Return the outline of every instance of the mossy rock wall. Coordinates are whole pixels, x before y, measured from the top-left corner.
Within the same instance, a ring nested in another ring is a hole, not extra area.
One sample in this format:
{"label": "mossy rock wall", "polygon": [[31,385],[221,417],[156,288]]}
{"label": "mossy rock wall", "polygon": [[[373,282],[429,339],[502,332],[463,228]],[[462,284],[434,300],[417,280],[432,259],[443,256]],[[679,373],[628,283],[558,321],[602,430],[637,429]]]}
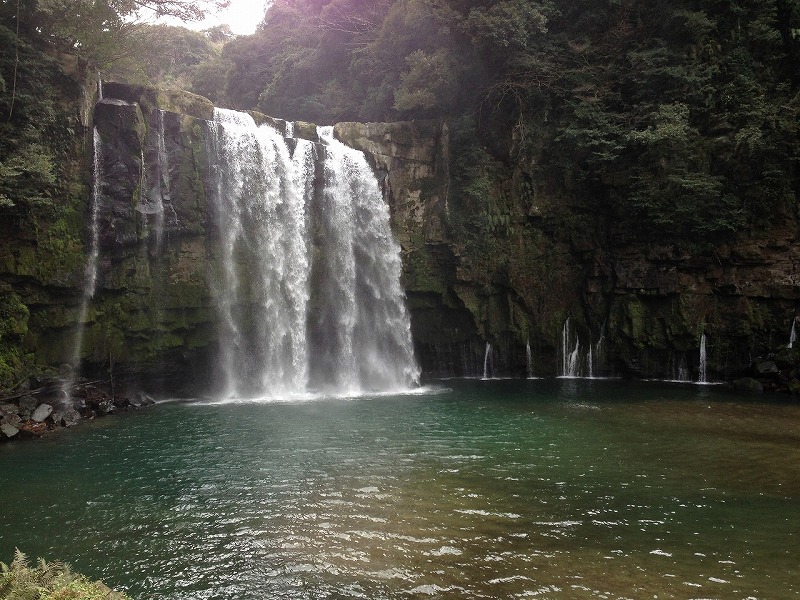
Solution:
{"label": "mossy rock wall", "polygon": [[[800,303],[798,224],[795,216],[769,231],[740,234],[736,242],[700,250],[660,240],[636,241],[616,229],[613,215],[603,215],[592,190],[579,190],[570,177],[542,171],[537,160],[493,155],[466,124],[421,121],[400,123],[340,123],[333,129],[338,139],[365,152],[378,177],[390,208],[392,226],[402,249],[403,281],[412,317],[412,331],[423,370],[430,375],[481,375],[487,346],[491,346],[496,374],[526,374],[526,345],[531,348],[535,376],[559,375],[565,322],[570,321],[569,347],[596,348],[593,373],[671,378],[680,366],[696,371],[701,335],[706,335],[710,371],[716,378],[736,374],[754,357],[786,342]],[[180,382],[206,373],[217,344],[212,280],[219,253],[210,167],[212,105],[202,97],[109,83],[91,122],[85,112],[95,99],[91,81],[71,101],[60,103],[77,129],[71,146],[64,149],[62,195],[36,210],[4,209],[0,225],[0,386],[9,389],[31,374],[53,373],[74,359],[76,333],[84,331],[79,357],[87,374],[125,376]],[[99,133],[102,179],[99,187],[97,288],[91,302],[85,302],[86,263],[92,244],[92,127]],[[296,134],[317,140],[313,124],[294,124]],[[286,122],[255,113],[256,119],[286,131]]]}
{"label": "mossy rock wall", "polygon": [[485,349],[490,343],[497,372],[519,376],[527,373],[526,344],[531,346],[535,375],[552,376],[561,372],[564,323],[570,319],[570,350],[578,342],[586,361],[589,347],[593,349],[593,374],[674,378],[682,368],[696,379],[702,334],[706,335],[709,371],[714,379],[730,378],[747,368],[752,359],[788,342],[791,325],[800,309],[798,222],[795,217],[768,231],[739,233],[735,242],[710,247],[706,244],[677,244],[669,240],[643,241],[618,229],[613,215],[603,214],[601,200],[592,189],[580,189],[571,178],[541,169],[535,155],[522,158],[512,148],[499,157],[482,146],[476,131],[463,123],[420,122],[385,124],[338,124],[334,130],[339,139],[366,152],[382,181],[392,212],[392,222],[403,249],[403,279],[410,306],[416,347],[426,374],[481,376]]}
{"label": "mossy rock wall", "polygon": [[[93,81],[73,103],[79,125],[74,147],[64,150],[67,195],[32,211],[13,213],[0,220],[0,316],[0,387],[8,390],[31,377],[53,377],[77,359],[84,374],[93,377],[140,377],[145,388],[150,380],[160,379],[175,387],[202,372],[216,342],[216,328],[207,270],[210,256],[215,252],[213,213],[208,211],[208,120],[213,114],[213,106],[205,98],[107,82],[102,99],[97,98]],[[98,157],[102,179],[97,189],[97,213],[93,215],[93,133],[100,139]],[[93,297],[87,298],[87,267],[93,245],[97,249],[96,288]],[[84,106],[94,103],[94,113],[87,119]],[[83,342],[77,349],[81,331]]]}

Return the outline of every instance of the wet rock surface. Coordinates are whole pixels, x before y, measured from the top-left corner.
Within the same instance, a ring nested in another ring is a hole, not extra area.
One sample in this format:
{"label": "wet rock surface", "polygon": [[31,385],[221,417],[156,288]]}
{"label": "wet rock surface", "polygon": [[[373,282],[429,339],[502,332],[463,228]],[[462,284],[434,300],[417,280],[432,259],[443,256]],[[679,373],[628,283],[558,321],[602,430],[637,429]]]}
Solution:
{"label": "wet rock surface", "polygon": [[48,381],[46,385],[31,390],[27,393],[0,399],[0,442],[41,437],[59,430],[79,425],[82,421],[114,414],[120,412],[145,408],[155,404],[154,398],[143,392],[136,391],[123,395],[115,393],[106,382],[81,383],[71,386],[63,382]]}
{"label": "wet rock surface", "polygon": [[780,348],[763,357],[756,358],[747,369],[731,382],[731,387],[737,390],[756,393],[765,392],[777,392],[796,396],[800,395],[800,348]]}

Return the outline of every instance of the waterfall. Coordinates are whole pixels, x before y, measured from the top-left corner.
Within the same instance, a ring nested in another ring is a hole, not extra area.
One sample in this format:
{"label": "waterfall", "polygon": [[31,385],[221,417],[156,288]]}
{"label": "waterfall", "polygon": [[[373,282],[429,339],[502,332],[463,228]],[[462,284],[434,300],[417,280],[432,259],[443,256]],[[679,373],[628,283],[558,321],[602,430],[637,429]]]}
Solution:
{"label": "waterfall", "polygon": [[669,369],[671,380],[681,382],[690,382],[691,378],[685,354],[681,352],[677,361],[675,357],[671,352]]}
{"label": "waterfall", "polygon": [[792,349],[794,345],[797,340],[796,323],[796,319],[793,319],[790,334],[789,342],[786,348]]}
{"label": "waterfall", "polygon": [[102,142],[96,126],[93,130],[93,172],[92,193],[90,207],[90,227],[89,250],[86,264],[84,268],[84,286],[82,291],[77,322],[77,329],[74,338],[70,365],[72,369],[71,380],[66,383],[68,389],[72,387],[80,370],[81,356],[86,323],[90,304],[96,290],[98,272],[99,250],[99,237],[98,214],[103,181],[102,170]]}
{"label": "waterfall", "polygon": [[605,344],[606,322],[604,321],[601,327],[599,338],[595,346],[594,361],[602,377],[602,369],[605,362]]}
{"label": "waterfall", "polygon": [[[390,233],[388,208],[364,155],[334,140],[331,127],[318,130],[322,145],[299,139],[288,145],[283,135],[269,125],[256,126],[250,114],[215,108],[213,136],[217,210],[221,245],[221,265],[214,290],[221,329],[221,364],[227,396],[284,397],[318,391],[341,394],[407,389],[418,382],[419,370],[414,360],[409,319],[400,282],[400,249]],[[314,189],[320,178],[316,162],[322,157],[322,189]]]}
{"label": "waterfall", "polygon": [[531,348],[529,338],[526,342],[526,370],[527,378],[533,378],[533,364]]}
{"label": "waterfall", "polygon": [[[317,386],[331,386],[349,391],[406,389],[418,381],[420,372],[414,357],[409,315],[405,303],[405,295],[400,283],[401,270],[400,247],[391,234],[389,211],[377,181],[363,153],[352,149],[333,139],[333,127],[323,127],[318,132],[325,147],[322,231],[326,232],[322,239],[323,272],[329,274],[320,288],[325,293],[316,295],[322,301],[322,310],[317,313],[322,332],[328,332],[331,324],[338,324],[333,340],[326,336],[328,347],[323,359],[314,361],[315,366],[333,358],[326,366],[335,370],[336,376],[317,381]],[[314,371],[324,375],[326,370],[322,368]]]}
{"label": "waterfall", "polygon": [[85,269],[85,283],[84,298],[93,298],[96,290],[99,253],[99,226],[98,222],[100,198],[103,183],[102,166],[102,142],[96,126],[93,130],[93,180],[90,225],[90,242],[89,257]]}
{"label": "waterfall", "polygon": [[493,352],[491,344],[487,343],[486,346],[484,356],[483,375],[483,379],[490,379],[493,375]]}
{"label": "waterfall", "polygon": [[166,147],[164,119],[164,110],[158,109],[157,147],[158,153],[158,173],[156,183],[154,189],[151,193],[151,197],[154,207],[154,223],[156,246],[158,250],[161,246],[163,237],[164,223],[164,206],[171,201],[170,194],[171,183],[169,167],[169,159]]}
{"label": "waterfall", "polygon": [[701,336],[700,348],[699,365],[699,383],[707,383],[707,359],[706,340],[706,336],[704,331]]}
{"label": "waterfall", "polygon": [[594,378],[593,359],[593,348],[590,342],[588,349],[587,362],[588,374],[588,378]]}
{"label": "waterfall", "polygon": [[576,335],[574,350],[570,351],[569,347],[570,343],[570,335],[569,318],[566,319],[562,332],[562,364],[561,377],[579,377],[579,357],[580,347],[579,340]]}

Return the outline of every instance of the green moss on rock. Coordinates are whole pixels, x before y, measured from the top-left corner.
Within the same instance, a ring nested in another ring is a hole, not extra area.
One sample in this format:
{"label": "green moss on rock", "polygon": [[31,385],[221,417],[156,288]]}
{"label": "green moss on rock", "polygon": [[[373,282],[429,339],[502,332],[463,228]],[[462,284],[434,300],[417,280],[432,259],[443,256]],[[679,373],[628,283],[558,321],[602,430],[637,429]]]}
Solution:
{"label": "green moss on rock", "polygon": [[212,102],[206,98],[189,92],[178,90],[158,90],[156,99],[158,107],[164,110],[182,114],[205,120],[213,120],[214,106]]}
{"label": "green moss on rock", "polygon": [[8,390],[21,379],[25,370],[30,366],[31,357],[22,350],[22,342],[28,331],[29,310],[17,293],[0,290],[0,390]]}

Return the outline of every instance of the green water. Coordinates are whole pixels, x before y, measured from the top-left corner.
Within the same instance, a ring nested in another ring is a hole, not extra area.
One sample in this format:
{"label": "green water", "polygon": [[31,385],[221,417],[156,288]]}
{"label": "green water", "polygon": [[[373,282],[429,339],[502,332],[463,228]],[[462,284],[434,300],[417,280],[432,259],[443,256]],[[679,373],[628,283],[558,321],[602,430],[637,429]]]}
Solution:
{"label": "green water", "polygon": [[96,421],[45,440],[0,446],[0,560],[10,561],[15,545],[30,555],[69,561],[75,569],[129,592],[135,599],[390,598],[797,598],[800,588],[800,406],[734,396],[718,388],[604,381],[541,380],[533,381],[443,381],[432,394],[291,403],[216,404],[194,400],[167,402],[147,411]]}

